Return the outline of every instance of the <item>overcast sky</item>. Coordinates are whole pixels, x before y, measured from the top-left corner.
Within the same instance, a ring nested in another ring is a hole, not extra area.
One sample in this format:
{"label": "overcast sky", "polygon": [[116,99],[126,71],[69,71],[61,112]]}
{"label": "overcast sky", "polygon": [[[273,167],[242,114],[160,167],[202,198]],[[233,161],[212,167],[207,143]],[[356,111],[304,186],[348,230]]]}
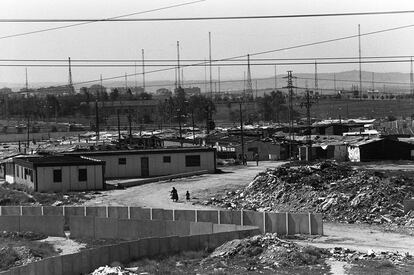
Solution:
{"label": "overcast sky", "polygon": [[[141,58],[141,49],[145,49],[145,57],[149,59],[176,59],[176,40],[180,41],[182,59],[201,59],[208,58],[208,32],[212,32],[212,51],[213,59],[241,55],[356,34],[359,22],[362,33],[405,25],[414,24],[414,13],[408,14],[342,17],[240,20],[229,21],[151,22],[101,22],[65,29],[0,40],[0,58],[31,59],[65,59],[69,56],[73,59],[128,59]],[[314,13],[356,12],[375,11],[414,10],[414,0],[361,0],[357,1],[341,0],[294,0],[286,1],[264,0],[257,1],[247,0],[208,0],[203,2],[181,7],[139,15],[130,18],[271,15]],[[28,0],[1,0],[0,5],[0,18],[105,18],[188,2],[192,0]],[[362,56],[414,55],[414,27],[362,38]],[[263,55],[256,57],[267,58],[322,57],[358,56],[358,39],[354,39]],[[131,68],[73,68],[73,82],[97,79],[101,73],[105,77],[134,73],[135,69]],[[68,77],[67,68],[29,68],[29,82],[43,82],[47,81],[67,83]],[[0,37],[30,31],[69,24],[70,23],[0,23]],[[24,82],[25,67],[0,67],[0,83]],[[409,63],[363,65],[363,70],[379,72],[409,72]],[[221,67],[221,79],[243,78],[244,67]],[[358,64],[350,65],[326,65],[317,67],[319,72],[328,72],[358,69]],[[273,76],[274,67],[252,66],[252,78]],[[278,73],[282,74],[289,70],[296,72],[313,72],[314,65],[305,66],[278,66]],[[204,79],[204,67],[184,69],[185,79]],[[169,72],[146,74],[146,80],[174,80],[174,71]],[[218,74],[214,67],[213,76]],[[146,68],[152,70],[157,68]]]}

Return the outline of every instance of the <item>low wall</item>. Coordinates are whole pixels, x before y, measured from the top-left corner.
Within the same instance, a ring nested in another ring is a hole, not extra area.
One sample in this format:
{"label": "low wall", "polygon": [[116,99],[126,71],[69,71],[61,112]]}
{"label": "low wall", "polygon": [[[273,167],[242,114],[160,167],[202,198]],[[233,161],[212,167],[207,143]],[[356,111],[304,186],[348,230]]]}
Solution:
{"label": "low wall", "polygon": [[0,231],[18,231],[25,232],[29,231],[33,232],[40,233],[50,236],[65,236],[64,231],[64,216],[0,216]]}
{"label": "low wall", "polygon": [[97,248],[83,250],[74,254],[51,257],[6,271],[0,272],[0,275],[27,274],[36,275],[53,275],[76,274],[86,274],[90,273],[100,266],[108,265],[116,261],[125,264],[138,259],[160,255],[173,254],[182,251],[193,251],[209,249],[213,249],[230,240],[256,235],[260,233],[256,228],[246,230],[180,237],[175,236],[159,238],[148,238],[120,243],[113,245],[104,246]]}
{"label": "low wall", "polygon": [[[304,213],[280,213],[268,212],[219,210],[178,210],[151,208],[132,207],[120,206],[78,206],[56,207],[47,206],[41,207],[0,206],[0,216],[20,215],[29,216],[47,216],[52,215],[57,216],[61,215],[65,217],[66,224],[69,224],[69,217],[72,216],[109,218],[120,219],[154,220],[171,221],[206,222],[217,224],[250,225],[259,227],[262,233],[268,232],[282,234],[300,234],[323,235],[323,223],[321,214]],[[414,200],[406,200],[404,204],[407,213],[410,209],[414,209]]]}
{"label": "low wall", "polygon": [[404,213],[407,213],[412,210],[414,211],[414,199],[410,199],[408,200],[404,200]]}

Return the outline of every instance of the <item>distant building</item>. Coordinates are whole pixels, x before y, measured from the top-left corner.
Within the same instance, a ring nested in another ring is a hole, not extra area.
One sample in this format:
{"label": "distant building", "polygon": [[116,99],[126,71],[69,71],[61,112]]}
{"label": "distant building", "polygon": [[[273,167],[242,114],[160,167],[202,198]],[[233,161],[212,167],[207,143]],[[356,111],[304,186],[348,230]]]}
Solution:
{"label": "distant building", "polygon": [[6,163],[5,173],[6,175],[6,180],[12,183],[22,184],[35,191],[42,192],[62,192],[73,191],[96,190],[105,189],[105,181],[104,172],[105,162],[93,159],[76,156],[26,156],[16,158],[11,162]]}
{"label": "distant building", "polygon": [[184,93],[185,91],[186,96],[190,97],[193,96],[197,96],[201,95],[201,89],[198,87],[186,87],[188,88],[184,88]]}
{"label": "distant building", "polygon": [[74,89],[73,86],[65,85],[62,86],[56,86],[44,87],[36,89],[21,89],[18,93],[23,95],[26,97],[34,96],[42,98],[48,96],[46,95],[60,96],[64,96],[76,94]]}
{"label": "distant building", "polygon": [[75,152],[68,152],[64,155],[71,156],[82,156],[105,161],[105,174],[106,178],[140,178],[169,175],[197,171],[206,171],[209,173],[214,173],[216,168],[216,149],[210,148],[196,147],[198,148],[174,148],[162,149],[140,150],[123,150],[101,151]]}

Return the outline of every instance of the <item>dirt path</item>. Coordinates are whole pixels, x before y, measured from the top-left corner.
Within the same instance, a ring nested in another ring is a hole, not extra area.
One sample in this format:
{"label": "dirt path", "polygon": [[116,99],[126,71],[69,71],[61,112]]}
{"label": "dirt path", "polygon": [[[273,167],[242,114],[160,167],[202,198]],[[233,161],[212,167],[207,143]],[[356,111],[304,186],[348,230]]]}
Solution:
{"label": "dirt path", "polygon": [[303,244],[313,245],[324,248],[331,248],[339,246],[363,252],[367,252],[367,250],[371,249],[377,252],[382,251],[392,251],[407,252],[414,256],[414,238],[413,236],[396,233],[386,232],[381,231],[368,225],[357,224],[324,223],[324,236],[316,238],[310,241],[297,241],[298,243]]}
{"label": "dirt path", "polygon": [[[216,194],[243,187],[250,183],[259,172],[269,168],[282,165],[285,162],[260,162],[258,167],[254,162],[249,162],[247,167],[238,166],[219,168],[226,173],[218,174],[209,174],[180,179],[176,179],[171,181],[157,182],[129,188],[122,190],[114,190],[108,191],[85,203],[85,205],[122,205],[172,209],[211,209],[214,207],[208,207],[200,205],[194,205],[190,202],[185,202],[185,192],[188,190],[193,198],[200,200],[208,198]],[[175,203],[170,200],[169,193],[174,186],[179,192],[179,202]]]}

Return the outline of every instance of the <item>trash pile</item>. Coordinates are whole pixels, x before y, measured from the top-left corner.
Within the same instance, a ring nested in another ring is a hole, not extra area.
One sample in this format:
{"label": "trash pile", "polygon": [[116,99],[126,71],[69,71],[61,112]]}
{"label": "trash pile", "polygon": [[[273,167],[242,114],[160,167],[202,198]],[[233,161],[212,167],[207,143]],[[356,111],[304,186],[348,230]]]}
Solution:
{"label": "trash pile", "polygon": [[381,172],[353,168],[346,164],[339,164],[333,161],[326,161],[311,165],[293,166],[288,164],[274,169],[269,169],[258,174],[254,180],[243,190],[228,193],[221,197],[214,197],[202,203],[206,205],[212,204],[230,209],[242,209],[264,211],[317,212],[324,214],[324,219],[352,223],[359,222],[383,224],[388,223],[406,226],[414,226],[414,211],[405,214],[403,210],[403,200],[414,196],[414,186],[413,179],[408,175],[387,175]]}
{"label": "trash pile", "polygon": [[131,275],[140,274],[135,272],[135,269],[133,270],[119,266],[112,267],[110,266],[104,266],[97,268],[93,273],[92,271],[91,275]]}
{"label": "trash pile", "polygon": [[329,255],[330,253],[331,258],[339,261],[352,262],[364,260],[386,260],[395,264],[400,264],[409,259],[412,259],[412,255],[406,253],[404,254],[396,252],[392,252],[386,251],[376,252],[370,249],[365,253],[345,248],[340,247],[336,247],[329,250]]}

